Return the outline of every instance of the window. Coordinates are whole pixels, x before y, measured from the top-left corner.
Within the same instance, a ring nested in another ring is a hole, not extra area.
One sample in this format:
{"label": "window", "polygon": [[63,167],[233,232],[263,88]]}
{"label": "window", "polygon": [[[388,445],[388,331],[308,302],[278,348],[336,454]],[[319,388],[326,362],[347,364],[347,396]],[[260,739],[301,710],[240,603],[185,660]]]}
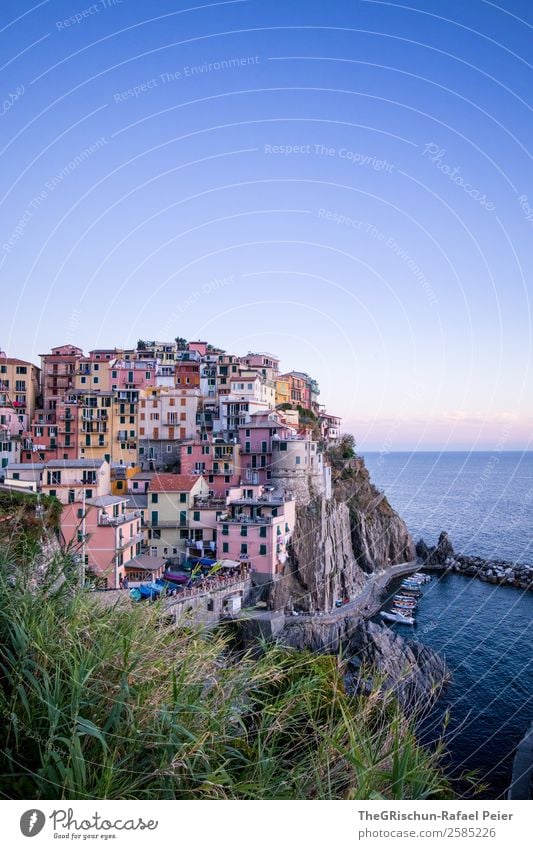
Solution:
{"label": "window", "polygon": [[182,510],[184,511],[180,511],[179,517],[179,521],[180,525],[186,525],[187,523],[187,510]]}
{"label": "window", "polygon": [[25,366],[17,366],[16,369],[16,374],[27,374],[27,367]]}
{"label": "window", "polygon": [[75,492],[73,489],[69,489],[68,492],[68,503],[70,504],[74,503],[75,499]]}
{"label": "window", "polygon": [[241,546],[241,554],[247,554],[248,552],[248,548],[247,543],[242,543]]}
{"label": "window", "polygon": [[184,529],[180,530],[180,539],[187,539],[188,537],[188,533],[189,533],[187,529]]}
{"label": "window", "polygon": [[301,457],[296,455],[295,462],[297,465],[301,464]]}
{"label": "window", "polygon": [[259,553],[261,556],[265,556],[267,553],[267,547],[265,544],[261,544],[259,548]]}
{"label": "window", "polygon": [[266,538],[267,534],[267,530],[266,526],[261,526],[259,536],[263,538]]}
{"label": "window", "polygon": [[183,492],[178,495],[180,496],[179,499],[180,503],[186,503],[187,501],[187,493],[183,493]]}
{"label": "window", "polygon": [[157,525],[158,523],[158,511],[152,511],[151,514],[151,524],[153,525]]}
{"label": "window", "polygon": [[222,527],[222,534],[224,535],[228,535],[229,533],[229,528],[228,524],[223,524]]}
{"label": "window", "polygon": [[228,542],[224,542],[222,546],[222,549],[223,553],[228,553],[229,551],[229,544]]}
{"label": "window", "polygon": [[192,455],[192,446],[187,446],[187,455]]}
{"label": "window", "polygon": [[287,451],[287,442],[280,442],[279,445],[279,450],[282,451]]}
{"label": "window", "polygon": [[243,537],[247,537],[248,533],[247,535],[248,528],[247,527],[243,525],[241,528],[240,535]]}
{"label": "window", "polygon": [[56,497],[56,490],[50,490],[49,492],[49,496],[52,497]]}
{"label": "window", "polygon": [[86,489],[85,492],[85,496],[87,499],[91,499],[93,496],[93,490],[91,489]]}
{"label": "window", "polygon": [[194,521],[199,522],[200,520],[200,511],[194,511],[193,516]]}

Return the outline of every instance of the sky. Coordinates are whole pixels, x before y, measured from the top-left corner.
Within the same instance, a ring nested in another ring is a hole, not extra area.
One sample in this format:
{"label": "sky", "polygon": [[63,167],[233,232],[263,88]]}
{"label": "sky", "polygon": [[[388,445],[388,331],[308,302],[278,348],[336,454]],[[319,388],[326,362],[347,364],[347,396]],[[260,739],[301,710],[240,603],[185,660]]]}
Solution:
{"label": "sky", "polygon": [[206,339],[230,352],[269,351],[281,357],[282,370],[306,370],[320,382],[322,403],[342,420],[363,450],[508,450],[529,448],[533,434],[531,275],[533,247],[533,188],[531,154],[531,46],[533,8],[529,0],[384,2],[380,0],[199,2],[112,0],[3,0],[0,9],[1,80],[0,131],[0,349],[34,362],[53,346],[71,342],[83,348],[133,346],[138,339]]}

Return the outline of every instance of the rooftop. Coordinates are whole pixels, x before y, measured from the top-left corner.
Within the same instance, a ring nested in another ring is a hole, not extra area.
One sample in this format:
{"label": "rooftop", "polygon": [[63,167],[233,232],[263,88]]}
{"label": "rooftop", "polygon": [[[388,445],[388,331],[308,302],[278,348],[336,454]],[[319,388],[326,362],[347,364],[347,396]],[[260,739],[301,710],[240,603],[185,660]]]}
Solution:
{"label": "rooftop", "polygon": [[117,505],[126,501],[127,499],[123,497],[114,496],[110,495],[105,495],[87,499],[86,503],[92,506],[101,507],[105,507]]}
{"label": "rooftop", "polygon": [[144,569],[150,571],[157,571],[165,566],[166,560],[163,558],[143,554],[136,556],[125,564],[125,569]]}
{"label": "rooftop", "polygon": [[169,473],[165,474],[154,473],[149,488],[149,492],[186,492],[191,490],[199,480],[203,480],[202,475],[181,475]]}

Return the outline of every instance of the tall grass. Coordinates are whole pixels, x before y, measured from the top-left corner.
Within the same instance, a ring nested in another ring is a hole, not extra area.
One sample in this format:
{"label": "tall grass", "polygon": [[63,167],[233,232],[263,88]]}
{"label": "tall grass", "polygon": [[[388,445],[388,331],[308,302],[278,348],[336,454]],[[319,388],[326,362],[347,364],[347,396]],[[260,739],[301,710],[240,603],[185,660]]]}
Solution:
{"label": "tall grass", "polygon": [[369,696],[349,697],[343,687],[344,665],[337,657],[291,651],[274,645],[262,647],[262,653],[234,658],[229,635],[219,631],[209,636],[192,629],[173,630],[163,625],[158,605],[103,607],[93,594],[76,591],[71,578],[50,580],[39,588],[0,576],[0,709],[1,715],[0,792],[10,798],[123,798],[298,799],[381,798],[400,799],[449,798],[452,792],[440,768],[441,749],[429,751],[418,745],[413,721],[405,718],[391,695],[373,691]]}

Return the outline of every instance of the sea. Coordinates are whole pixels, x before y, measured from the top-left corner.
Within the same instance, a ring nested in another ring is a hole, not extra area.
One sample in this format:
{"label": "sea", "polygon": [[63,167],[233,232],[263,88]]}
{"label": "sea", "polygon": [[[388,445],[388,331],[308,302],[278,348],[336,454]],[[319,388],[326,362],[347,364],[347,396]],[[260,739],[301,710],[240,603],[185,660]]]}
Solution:
{"label": "sea", "polygon": [[[445,657],[453,678],[424,732],[429,739],[438,729],[444,711],[449,709],[450,719],[446,733],[450,773],[456,778],[473,770],[485,787],[477,798],[505,798],[509,786],[515,749],[533,720],[533,593],[509,587],[499,587],[461,576],[433,574],[433,580],[426,586],[416,614],[417,628],[393,625],[405,638],[419,640]],[[433,546],[442,530],[447,530],[456,552],[533,565],[533,452],[415,452],[368,453],[363,454],[374,484],[385,492],[391,505],[402,515],[415,541],[422,537]],[[466,781],[457,781],[456,792],[467,797],[473,795]]]}

